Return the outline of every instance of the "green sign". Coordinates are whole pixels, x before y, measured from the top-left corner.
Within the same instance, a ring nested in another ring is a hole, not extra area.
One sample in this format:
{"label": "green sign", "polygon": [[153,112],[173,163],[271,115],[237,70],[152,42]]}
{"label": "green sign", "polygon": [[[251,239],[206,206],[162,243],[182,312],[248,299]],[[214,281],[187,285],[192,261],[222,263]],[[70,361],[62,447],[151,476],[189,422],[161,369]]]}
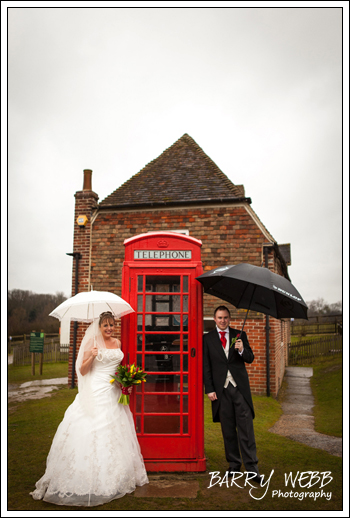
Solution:
{"label": "green sign", "polygon": [[44,345],[44,333],[38,332],[32,332],[30,335],[30,349],[29,347],[30,352],[35,353],[43,353]]}

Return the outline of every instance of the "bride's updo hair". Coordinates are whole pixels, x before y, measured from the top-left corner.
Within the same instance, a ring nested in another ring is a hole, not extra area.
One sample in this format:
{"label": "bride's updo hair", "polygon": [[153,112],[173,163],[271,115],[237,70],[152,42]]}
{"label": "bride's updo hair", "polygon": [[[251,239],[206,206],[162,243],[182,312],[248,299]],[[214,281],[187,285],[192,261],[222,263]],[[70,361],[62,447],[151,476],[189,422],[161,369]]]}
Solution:
{"label": "bride's updo hair", "polygon": [[104,312],[100,314],[99,321],[99,327],[101,327],[102,323],[106,320],[114,325],[115,325],[115,319],[113,314],[111,313],[113,312]]}

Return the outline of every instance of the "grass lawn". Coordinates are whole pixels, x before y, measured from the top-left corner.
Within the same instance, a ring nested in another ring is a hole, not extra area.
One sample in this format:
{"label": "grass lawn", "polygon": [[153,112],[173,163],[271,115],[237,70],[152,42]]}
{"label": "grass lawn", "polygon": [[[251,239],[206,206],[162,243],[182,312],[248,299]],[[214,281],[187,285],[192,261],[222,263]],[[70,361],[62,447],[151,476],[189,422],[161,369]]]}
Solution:
{"label": "grass lawn", "polygon": [[[269,432],[269,428],[277,421],[281,414],[280,404],[272,398],[253,396],[256,414],[255,429],[260,471],[268,478],[271,474],[270,484],[264,488],[256,488],[249,493],[250,487],[230,487],[215,485],[209,489],[211,477],[210,472],[217,471],[223,476],[227,467],[220,427],[219,423],[212,423],[209,399],[205,396],[205,451],[207,459],[207,473],[194,475],[198,480],[200,489],[195,499],[183,498],[139,498],[129,495],[93,509],[115,511],[169,511],[223,511],[227,510],[246,511],[333,511],[342,509],[342,459]],[[28,493],[34,489],[35,483],[44,473],[46,459],[52,439],[68,405],[72,402],[77,392],[77,389],[61,388],[48,397],[40,400],[30,400],[9,405],[8,430],[8,511],[73,511],[79,509],[66,506],[56,506],[40,501],[34,501]],[[310,488],[302,487],[297,482],[295,488],[285,484],[285,474],[292,472],[295,477],[298,473],[307,471],[320,472],[331,472],[332,481],[321,489],[320,482]],[[309,492],[321,493],[322,489],[329,497],[307,498],[278,496],[278,490],[284,494]],[[17,367],[9,370],[9,383],[27,381],[31,379],[29,366],[29,376],[23,380],[24,372],[19,372],[21,368]],[[57,372],[52,364],[53,377],[67,376],[67,365],[65,374],[58,374],[62,366],[57,365]],[[328,414],[332,402],[327,404],[324,400],[321,412]],[[333,376],[333,370],[323,372],[323,379]],[[323,383],[317,387],[321,393]]]}
{"label": "grass lawn", "polygon": [[8,383],[13,384],[20,384],[29,381],[45,379],[60,378],[68,376],[68,362],[61,362],[53,363],[43,363],[43,372],[41,376],[39,374],[39,365],[35,365],[35,374],[33,377],[31,374],[31,365],[22,365],[16,366],[12,365],[8,365]]}
{"label": "grass lawn", "polygon": [[319,341],[319,339],[328,337],[331,335],[325,335],[319,334],[321,335],[303,335],[305,336],[299,335],[292,335],[291,338],[291,344],[294,345],[298,344],[298,343],[306,341],[309,342],[315,342]]}
{"label": "grass lawn", "polygon": [[311,385],[315,400],[314,414],[315,420],[315,430],[324,434],[342,437],[342,416],[343,400],[342,393],[343,376],[342,367],[343,367],[342,358],[338,356],[330,359],[319,360],[317,364],[313,365],[313,376],[311,379]]}

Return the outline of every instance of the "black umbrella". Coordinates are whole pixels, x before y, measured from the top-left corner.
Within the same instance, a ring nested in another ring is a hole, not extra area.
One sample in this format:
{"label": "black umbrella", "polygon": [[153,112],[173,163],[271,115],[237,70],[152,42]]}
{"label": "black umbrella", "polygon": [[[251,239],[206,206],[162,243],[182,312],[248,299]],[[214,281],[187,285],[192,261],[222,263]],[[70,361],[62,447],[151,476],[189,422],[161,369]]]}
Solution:
{"label": "black umbrella", "polygon": [[196,278],[203,285],[205,293],[211,294],[223,300],[229,302],[237,308],[243,308],[248,310],[244,321],[243,328],[249,311],[251,310],[272,316],[278,319],[285,318],[298,318],[307,319],[307,307],[299,292],[296,289],[287,279],[270,271],[269,269],[248,264],[244,263],[236,265],[229,265],[216,268]]}

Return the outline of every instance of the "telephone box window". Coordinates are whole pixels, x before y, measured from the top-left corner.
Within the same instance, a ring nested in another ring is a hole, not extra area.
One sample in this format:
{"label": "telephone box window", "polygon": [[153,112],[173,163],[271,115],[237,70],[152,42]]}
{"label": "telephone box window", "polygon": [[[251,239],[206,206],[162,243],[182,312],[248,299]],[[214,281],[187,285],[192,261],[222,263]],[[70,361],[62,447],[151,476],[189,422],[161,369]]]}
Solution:
{"label": "telephone box window", "polygon": [[186,395],[184,396],[183,397],[183,412],[188,413],[188,396]]}
{"label": "telephone box window", "polygon": [[162,275],[160,281],[160,276],[156,275],[147,275],[145,280],[146,284],[146,292],[180,292],[180,276],[174,276],[170,275],[168,276]]}
{"label": "telephone box window", "polygon": [[157,312],[168,312],[170,311],[169,306],[169,302],[157,302],[156,304],[156,308],[155,308]]}
{"label": "telephone box window", "polygon": [[139,433],[141,433],[141,417],[142,416],[138,415],[136,417],[136,431]]}
{"label": "telephone box window", "polygon": [[[155,326],[158,327],[169,327],[169,317],[160,317],[156,316],[155,321]],[[152,330],[154,330],[153,326],[146,326],[152,328]]]}
{"label": "telephone box window", "polygon": [[166,413],[180,413],[180,396],[176,395],[161,394],[153,395],[144,395],[144,411],[147,413],[163,413],[166,408]]}
{"label": "telephone box window", "polygon": [[183,355],[183,370],[184,372],[188,371],[188,355]]}
{"label": "telephone box window", "polygon": [[157,371],[168,372],[176,372],[180,371],[180,355],[168,355],[168,358],[165,358],[166,355],[162,354],[155,355],[145,354],[144,358],[145,360],[145,367],[144,367],[147,372]]}
{"label": "telephone box window", "polygon": [[188,292],[188,276],[183,276],[183,292]]}
{"label": "telephone box window", "polygon": [[180,416],[172,415],[157,416],[149,415],[144,415],[144,434],[180,434]]}
{"label": "telephone box window", "polygon": [[183,433],[186,434],[188,433],[188,416],[184,415],[183,418]]}
{"label": "telephone box window", "polygon": [[183,392],[188,392],[188,377],[189,376],[185,375],[183,377]]}
{"label": "telephone box window", "polygon": [[[168,352],[179,352],[181,344],[181,335],[177,334],[144,334],[145,352]],[[142,335],[138,335],[138,344],[142,344]],[[169,354],[166,353],[165,357],[168,358]]]}
{"label": "telephone box window", "polygon": [[[180,395],[181,389],[181,375],[168,374],[164,373],[154,375],[148,374],[147,379],[147,383],[143,384],[143,386],[137,385],[136,392],[142,392],[143,387],[145,393],[148,392],[178,392]],[[187,387],[183,383],[183,391],[186,392],[187,391]]]}
{"label": "telephone box window", "polygon": [[183,312],[188,312],[188,295],[184,295],[183,298]]}

